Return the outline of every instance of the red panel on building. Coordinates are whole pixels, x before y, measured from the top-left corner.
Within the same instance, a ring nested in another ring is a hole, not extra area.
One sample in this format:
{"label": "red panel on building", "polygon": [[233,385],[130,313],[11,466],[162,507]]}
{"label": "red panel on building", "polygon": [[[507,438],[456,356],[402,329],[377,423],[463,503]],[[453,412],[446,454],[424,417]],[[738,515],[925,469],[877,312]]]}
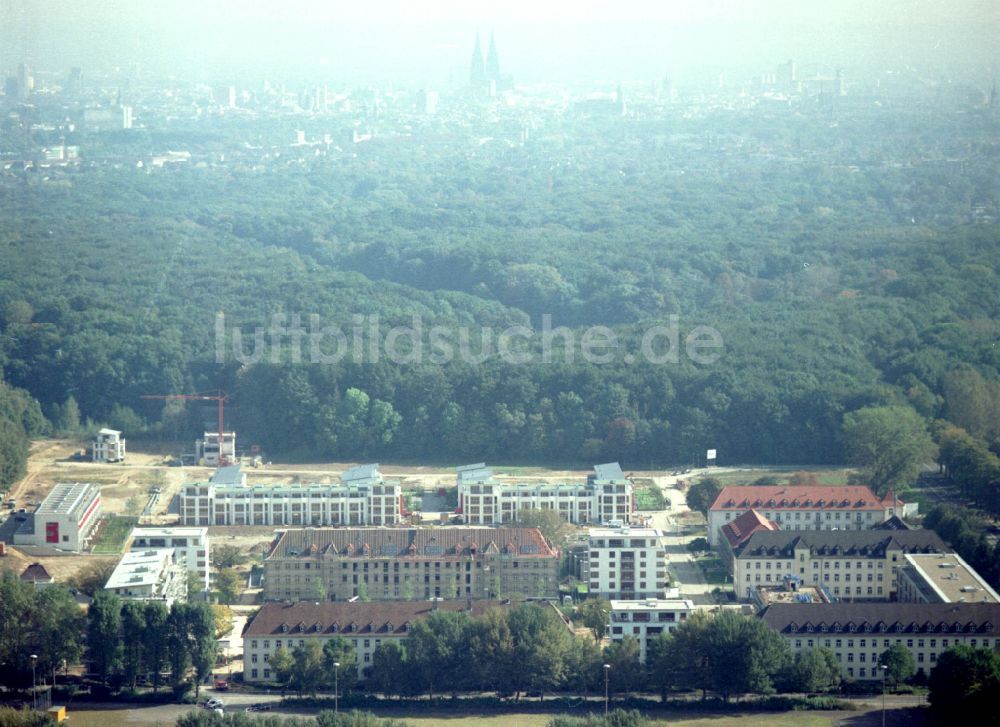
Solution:
{"label": "red panel on building", "polygon": [[46,543],[59,543],[59,522],[47,522],[45,526],[46,538]]}

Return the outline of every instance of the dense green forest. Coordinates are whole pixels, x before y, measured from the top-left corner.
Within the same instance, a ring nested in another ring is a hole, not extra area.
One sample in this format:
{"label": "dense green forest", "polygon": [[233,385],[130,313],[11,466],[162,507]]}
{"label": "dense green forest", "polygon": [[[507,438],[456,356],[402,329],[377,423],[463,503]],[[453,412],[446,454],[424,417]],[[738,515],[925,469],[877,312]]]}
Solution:
{"label": "dense green forest", "polygon": [[[128,164],[85,165],[78,171],[29,172],[0,178],[0,368],[7,383],[30,393],[54,422],[71,395],[84,418],[125,428],[127,433],[190,440],[212,412],[139,397],[220,388],[232,395],[228,412],[242,444],[259,443],[274,457],[578,462],[617,458],[627,467],[700,461],[706,448],[718,448],[720,463],[830,463],[847,461],[841,430],[845,414],[867,406],[909,406],[927,421],[946,418],[995,451],[1000,437],[1000,322],[998,124],[995,115],[888,105],[842,115],[719,111],[656,120],[547,118],[523,144],[470,142],[434,129],[375,139],[342,152],[287,157],[270,163],[191,164],[151,170]],[[244,364],[231,354],[216,362],[216,313],[248,337],[276,314],[310,316],[348,332],[358,316],[377,317],[382,331],[420,317],[422,327],[469,328],[475,353],[483,330],[521,325],[540,330],[545,316],[581,336],[587,326],[606,325],[618,336],[609,364],[539,354],[537,338],[526,344],[534,360],[515,364],[492,352],[484,361],[341,361],[325,365],[284,355]],[[681,345],[696,325],[715,328],[724,342],[714,363],[629,361],[623,351],[638,352],[644,331],[669,321],[677,315]],[[208,135],[184,129],[146,130],[99,139],[106,158],[179,147],[203,154],[247,131],[236,127]],[[17,422],[0,400],[0,426],[37,433],[42,423]],[[502,114],[481,124],[499,133],[518,121]]]}

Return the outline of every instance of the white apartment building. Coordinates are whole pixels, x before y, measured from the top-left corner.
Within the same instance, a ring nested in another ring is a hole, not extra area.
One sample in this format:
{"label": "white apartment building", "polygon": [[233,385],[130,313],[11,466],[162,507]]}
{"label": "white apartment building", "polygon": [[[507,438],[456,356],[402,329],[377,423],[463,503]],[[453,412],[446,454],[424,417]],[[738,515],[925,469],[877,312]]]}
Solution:
{"label": "white apartment building", "polygon": [[876,530],[812,531],[761,531],[753,533],[734,553],[733,563],[734,586],[738,597],[753,600],[755,590],[761,586],[781,586],[787,577],[797,579],[802,585],[823,588],[831,599],[874,600],[889,600],[897,592],[897,575],[904,565],[906,555],[913,553],[945,553],[951,550],[934,531],[918,529],[897,531]]}
{"label": "white apartment building", "polygon": [[662,531],[650,528],[634,528],[625,526],[616,528],[591,528],[588,532],[588,553],[584,570],[590,594],[608,599],[631,600],[656,598],[661,595],[668,582],[666,554],[662,546]]}
{"label": "white apartment building", "polygon": [[930,603],[1000,603],[1000,596],[983,578],[956,553],[916,554],[904,554],[904,563],[899,572],[898,600],[902,602]]}
{"label": "white apartment building", "polygon": [[760,615],[764,622],[786,640],[794,653],[818,647],[828,647],[837,657],[844,679],[873,680],[881,678],[878,662],[881,654],[895,644],[902,644],[913,656],[916,668],[927,676],[936,664],[940,654],[952,646],[963,646],[1000,649],[1000,633],[995,629],[1000,620],[1000,603],[842,603],[773,604]]}
{"label": "white apartment building", "polygon": [[646,663],[649,641],[662,633],[669,633],[686,621],[696,608],[691,600],[665,600],[649,599],[647,600],[611,600],[611,609],[609,613],[608,635],[611,641],[621,641],[626,637],[633,637],[639,642],[640,656],[640,663]]}
{"label": "white apartment building", "polygon": [[174,551],[176,561],[184,566],[187,570],[198,574],[204,590],[208,590],[210,583],[210,556],[208,530],[204,527],[137,527],[131,532],[129,549],[133,551],[168,548]]}
{"label": "white apartment building", "polygon": [[395,525],[402,521],[400,483],[384,481],[375,464],[350,469],[342,475],[340,484],[268,485],[225,484],[212,482],[185,485],[180,494],[180,521],[182,525],[274,525],[278,526]]}
{"label": "white apartment building", "polygon": [[358,678],[365,678],[365,669],[371,666],[374,652],[381,644],[393,642],[401,645],[408,638],[412,624],[438,610],[470,613],[476,617],[491,609],[510,605],[494,601],[474,601],[470,604],[465,599],[444,601],[333,602],[267,603],[247,623],[243,633],[244,663],[244,680],[250,682],[267,682],[276,680],[276,676],[270,667],[270,658],[279,648],[290,652],[309,641],[316,641],[322,646],[328,641],[339,637],[353,643],[356,650]]}
{"label": "white apartment building", "polygon": [[458,467],[457,478],[459,509],[463,522],[468,524],[489,525],[511,523],[516,520],[517,512],[523,509],[556,511],[568,522],[578,524],[619,522],[625,524],[630,523],[634,508],[632,483],[625,477],[618,463],[598,465],[585,483],[509,482],[497,480],[484,463]]}
{"label": "white apartment building", "polygon": [[125,457],[125,441],[121,431],[104,428],[99,430],[96,437],[91,446],[93,462],[102,463],[115,463],[123,461]]}
{"label": "white apartment building", "polygon": [[88,547],[102,511],[100,489],[98,485],[86,483],[63,483],[55,485],[33,514],[26,520],[13,536],[15,545],[26,545],[49,546],[62,550],[78,552]]}
{"label": "white apartment building", "polygon": [[186,568],[175,561],[174,550],[168,548],[126,552],[103,588],[124,599],[139,600],[163,600],[169,607],[174,601],[185,600],[187,596]]}
{"label": "white apartment building", "polygon": [[195,445],[196,460],[203,461],[205,467],[218,467],[226,462],[230,464],[236,461],[236,432],[222,432],[221,459],[220,455],[220,432],[209,432],[205,431],[202,439],[196,440]]}
{"label": "white apartment building", "polygon": [[720,544],[722,526],[752,509],[786,530],[867,530],[897,514],[902,516],[905,506],[890,493],[880,501],[867,486],[801,486],[779,485],[775,486],[726,486],[720,493],[708,511],[708,541],[713,547]]}

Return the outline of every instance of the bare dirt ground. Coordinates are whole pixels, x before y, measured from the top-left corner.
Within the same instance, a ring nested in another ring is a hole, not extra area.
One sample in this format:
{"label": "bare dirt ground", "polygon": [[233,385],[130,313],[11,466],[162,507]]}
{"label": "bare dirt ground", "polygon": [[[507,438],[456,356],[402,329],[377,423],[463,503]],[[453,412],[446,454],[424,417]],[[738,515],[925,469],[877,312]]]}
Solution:
{"label": "bare dirt ground", "polygon": [[8,569],[19,575],[30,565],[34,563],[41,563],[53,578],[58,582],[63,583],[71,580],[79,573],[95,563],[116,563],[121,556],[98,556],[86,554],[74,554],[34,556],[12,547],[8,546],[4,557],[0,559],[0,570]]}

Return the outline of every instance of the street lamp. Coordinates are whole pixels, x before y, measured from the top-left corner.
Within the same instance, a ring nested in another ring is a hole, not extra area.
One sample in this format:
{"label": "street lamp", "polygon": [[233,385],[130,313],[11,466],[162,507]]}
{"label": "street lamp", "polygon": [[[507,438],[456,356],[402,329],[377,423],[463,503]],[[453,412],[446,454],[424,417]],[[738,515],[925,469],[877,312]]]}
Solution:
{"label": "street lamp", "polygon": [[886,718],[885,709],[886,711],[885,692],[885,683],[888,665],[883,664],[880,665],[880,669],[882,680],[882,727],[885,727]]}
{"label": "street lamp", "polygon": [[32,670],[32,705],[33,710],[37,710],[36,676],[36,665],[38,657],[35,653],[30,655]]}
{"label": "street lamp", "polygon": [[335,669],[335,714],[337,714],[339,710],[339,672],[340,662],[335,661],[333,665]]}
{"label": "street lamp", "polygon": [[609,674],[611,666],[607,662],[603,666],[605,681],[605,702],[604,706],[605,720],[606,724],[608,716],[609,692]]}

